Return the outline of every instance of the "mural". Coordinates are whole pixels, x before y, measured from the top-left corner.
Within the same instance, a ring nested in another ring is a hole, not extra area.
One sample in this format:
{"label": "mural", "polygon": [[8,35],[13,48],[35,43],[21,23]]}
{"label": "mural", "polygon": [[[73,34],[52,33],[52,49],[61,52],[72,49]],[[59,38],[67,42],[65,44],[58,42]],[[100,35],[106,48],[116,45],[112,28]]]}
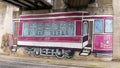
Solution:
{"label": "mural", "polygon": [[[87,15],[85,15],[89,13],[83,12],[68,12],[70,13],[65,12],[64,13],[60,13],[56,14],[56,13],[41,15],[38,14],[37,16],[35,15],[22,15],[20,18],[18,34],[17,46],[24,47],[28,48],[28,49],[27,52],[29,52],[36,56],[44,55],[51,56],[56,56],[57,58],[61,58],[65,57],[67,58],[71,58],[74,56],[74,52],[79,51],[80,51],[80,55],[88,56],[89,55],[92,53],[101,54],[112,54],[112,48],[113,44],[112,33],[113,32],[112,27],[113,23],[112,20],[112,16],[108,15],[95,15],[91,16]],[[89,40],[89,35],[92,38],[90,39]],[[29,48],[33,48],[31,49],[29,49]],[[88,42],[90,41],[91,43]],[[91,24],[91,28],[90,26]],[[30,51],[28,50],[32,50]]]}

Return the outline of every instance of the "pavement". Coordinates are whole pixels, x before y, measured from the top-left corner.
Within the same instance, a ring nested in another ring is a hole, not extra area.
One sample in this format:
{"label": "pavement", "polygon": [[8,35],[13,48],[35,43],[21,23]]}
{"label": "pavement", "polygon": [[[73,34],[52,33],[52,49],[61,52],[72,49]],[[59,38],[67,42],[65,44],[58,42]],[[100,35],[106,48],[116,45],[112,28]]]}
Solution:
{"label": "pavement", "polygon": [[[120,62],[119,61],[115,62],[117,61],[94,61],[96,60],[92,61],[93,60],[89,61],[80,60],[68,59],[58,59],[54,57],[55,58],[51,57],[53,58],[49,57],[43,57],[39,58],[31,57],[18,57],[6,55],[0,55],[0,59],[5,60],[13,61],[17,62],[28,63],[32,64],[31,63],[35,64],[39,64],[37,65],[41,64],[45,65],[43,64],[47,65],[45,64],[50,65],[56,65],[63,66],[68,66],[72,68],[120,68]],[[68,67],[64,67],[66,68]]]}
{"label": "pavement", "polygon": [[78,67],[66,66],[54,65],[40,64],[30,63],[22,62],[12,61],[0,59],[0,68],[89,68],[87,67]]}
{"label": "pavement", "polygon": [[[36,58],[32,56],[27,55],[29,56],[19,56],[11,55],[0,52],[0,60],[8,61],[17,62],[15,63],[20,62],[24,63],[22,64],[30,63],[28,64],[33,64],[42,65],[40,64],[45,65],[52,65],[65,66],[69,66],[67,67],[63,67],[66,68],[70,68],[68,67],[73,68],[120,68],[120,61],[105,61],[91,60],[81,60],[82,59],[84,59],[82,58],[86,59],[84,56],[80,59],[57,59],[56,57],[49,57],[41,56],[40,58]],[[88,58],[90,58],[90,55],[89,57],[88,55],[87,59]],[[43,67],[42,67],[40,68],[45,68]],[[54,67],[52,68],[57,68],[55,67]],[[92,58],[93,58],[95,57],[91,57]],[[23,66],[22,68],[24,68]]]}

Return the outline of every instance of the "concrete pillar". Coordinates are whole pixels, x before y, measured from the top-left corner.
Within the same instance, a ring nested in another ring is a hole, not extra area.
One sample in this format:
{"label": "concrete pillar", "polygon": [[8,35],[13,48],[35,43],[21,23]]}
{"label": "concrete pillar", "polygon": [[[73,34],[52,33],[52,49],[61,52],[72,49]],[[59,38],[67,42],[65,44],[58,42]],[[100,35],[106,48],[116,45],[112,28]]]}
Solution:
{"label": "concrete pillar", "polygon": [[[4,25],[3,27],[4,23],[5,13],[4,12],[6,11],[6,7],[8,6],[4,5],[6,4],[0,3],[0,45],[2,42],[2,36],[4,32]],[[1,44],[0,46],[1,48]]]}
{"label": "concrete pillar", "polygon": [[114,32],[113,33],[113,58],[116,59],[120,59],[120,29],[119,31],[120,27],[120,0],[113,0],[113,7],[114,15],[113,13],[114,17],[114,22],[113,26],[114,24],[113,28]]}
{"label": "concrete pillar", "polygon": [[1,3],[0,1],[0,46],[1,48],[2,40],[2,36],[7,33],[10,34],[12,33],[12,22],[13,16],[14,6],[9,4]]}

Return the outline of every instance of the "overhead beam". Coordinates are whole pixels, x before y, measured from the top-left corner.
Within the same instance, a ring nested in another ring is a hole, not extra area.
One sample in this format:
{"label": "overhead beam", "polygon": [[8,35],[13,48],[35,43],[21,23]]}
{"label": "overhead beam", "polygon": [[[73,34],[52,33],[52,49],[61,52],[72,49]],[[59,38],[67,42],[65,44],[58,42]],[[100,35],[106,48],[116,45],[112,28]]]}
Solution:
{"label": "overhead beam", "polygon": [[22,8],[22,6],[14,3],[10,1],[6,0],[2,0],[8,3],[12,4],[18,7]]}
{"label": "overhead beam", "polygon": [[52,7],[53,6],[49,4],[49,6],[46,1],[40,0],[0,0],[11,4],[12,4],[19,7],[20,9],[25,10],[32,10],[45,9],[51,9]]}
{"label": "overhead beam", "polygon": [[30,3],[26,2],[26,0],[17,0],[24,3],[32,7],[34,7],[34,5]]}
{"label": "overhead beam", "polygon": [[29,0],[23,0],[25,1],[30,4],[31,4],[35,7],[38,6],[38,5],[34,3]]}
{"label": "overhead beam", "polygon": [[39,3],[44,6],[49,6],[47,5],[42,1],[38,0],[37,0],[36,1],[36,3]]}
{"label": "overhead beam", "polygon": [[95,1],[93,0],[63,0],[65,4],[66,4],[68,8],[73,8],[78,9],[87,8],[87,7],[90,2],[91,1]]}
{"label": "overhead beam", "polygon": [[27,7],[32,7],[28,5],[23,2],[20,1],[22,0],[14,0],[14,1]]}
{"label": "overhead beam", "polygon": [[[49,9],[53,6],[50,5],[46,5],[42,0],[35,0],[34,3],[32,1],[28,0],[23,0],[29,3],[34,5],[35,8],[33,9]],[[40,6],[38,3],[38,2],[41,4]],[[29,7],[29,9],[30,9],[30,8]],[[31,7],[31,9],[32,9],[32,8]]]}
{"label": "overhead beam", "polygon": [[38,0],[49,6],[53,6],[51,4],[44,0]]}
{"label": "overhead beam", "polygon": [[28,7],[20,3],[15,0],[6,0],[11,2],[13,2],[11,3],[17,4],[24,7]]}

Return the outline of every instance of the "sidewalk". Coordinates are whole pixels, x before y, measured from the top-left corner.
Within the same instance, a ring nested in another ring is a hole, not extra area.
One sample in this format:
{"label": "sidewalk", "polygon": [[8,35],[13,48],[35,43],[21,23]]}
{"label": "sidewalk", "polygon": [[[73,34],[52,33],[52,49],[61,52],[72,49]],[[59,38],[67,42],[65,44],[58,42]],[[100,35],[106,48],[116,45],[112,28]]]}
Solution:
{"label": "sidewalk", "polygon": [[33,63],[40,64],[46,64],[59,65],[74,66],[78,66],[79,68],[79,66],[95,68],[120,68],[120,62],[108,61],[110,62],[106,61],[107,62],[103,61],[105,62],[101,61],[86,61],[80,60],[66,59],[58,59],[54,57],[43,57],[39,58],[29,57],[17,57],[4,55],[0,55],[0,59],[8,60],[12,61],[23,62]]}

